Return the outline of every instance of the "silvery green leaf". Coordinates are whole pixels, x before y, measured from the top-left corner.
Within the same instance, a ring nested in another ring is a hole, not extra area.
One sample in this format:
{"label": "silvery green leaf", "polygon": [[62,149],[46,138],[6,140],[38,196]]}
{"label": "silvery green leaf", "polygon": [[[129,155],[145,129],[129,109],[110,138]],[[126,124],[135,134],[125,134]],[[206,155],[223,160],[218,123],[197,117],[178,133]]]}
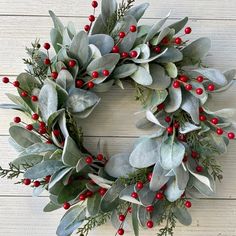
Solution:
{"label": "silvery green leaf", "polygon": [[102,0],[102,3],[101,10],[103,23],[106,25],[108,24],[108,22],[113,15],[116,11],[117,9],[117,1],[115,0]]}
{"label": "silvery green leaf", "polygon": [[182,110],[183,110],[188,113],[191,117],[194,123],[199,124],[199,99],[198,99],[191,94],[192,93],[185,92],[183,95],[183,101],[181,106]]}
{"label": "silvery green leaf", "polygon": [[[160,30],[161,28],[164,24],[168,18],[170,14],[169,12],[168,15],[166,17],[159,21],[154,24],[147,35],[144,42],[145,42],[145,43],[150,41]],[[155,45],[157,45],[156,43]]]}
{"label": "silvery green leaf", "polygon": [[177,62],[181,61],[183,59],[183,55],[182,52],[181,52],[176,48],[172,47],[168,47],[166,52],[159,57],[158,57],[156,61],[160,63]]}
{"label": "silvery green leaf", "polygon": [[62,42],[63,46],[70,46],[72,41],[72,39],[69,34],[69,32],[67,28],[65,28],[63,32],[63,38]]}
{"label": "silvery green leaf", "polygon": [[61,208],[61,205],[58,205],[50,201],[44,208],[43,211],[46,212],[51,212]]}
{"label": "silvery green leaf", "polygon": [[131,195],[135,190],[135,185],[130,185],[128,186],[120,192],[119,197],[122,200],[132,203],[140,205],[142,205],[142,203],[136,199],[131,196]]}
{"label": "silvery green leaf", "polygon": [[37,164],[29,169],[28,168],[24,174],[24,177],[27,178],[34,180],[37,179],[44,178],[45,176],[52,175],[56,172],[64,167],[63,163],[59,161],[52,160],[48,160],[41,163]]}
{"label": "silvery green leaf", "polygon": [[[208,93],[206,91],[205,86],[204,88],[203,84],[193,81],[191,81],[192,88],[193,89],[189,91],[191,94],[200,100],[201,105],[204,105],[206,102],[208,98]],[[199,95],[195,92],[197,88],[202,88],[203,92],[201,95]]]}
{"label": "silvery green leaf", "polygon": [[78,173],[84,169],[87,165],[87,164],[84,158],[83,158],[79,159],[79,160],[76,165],[76,172]]}
{"label": "silvery green leaf", "polygon": [[42,141],[39,136],[34,133],[29,131],[23,127],[16,125],[12,125],[9,129],[10,136],[14,139],[17,144],[25,148],[26,148],[36,143],[38,143],[42,142]]}
{"label": "silvery green leaf", "polygon": [[20,156],[35,154],[42,154],[48,152],[57,150],[57,147],[56,146],[52,144],[40,143],[36,143],[28,147],[21,153],[20,152]]}
{"label": "silvery green leaf", "polygon": [[112,37],[108,35],[104,34],[96,34],[89,37],[89,44],[92,44],[96,46],[100,51],[102,55],[105,55],[111,52],[114,45],[114,41]]}
{"label": "silvery green leaf", "polygon": [[76,29],[74,23],[71,21],[69,21],[67,25],[68,32],[71,38],[75,37],[73,36],[76,35]]}
{"label": "silvery green leaf", "polygon": [[221,86],[225,86],[227,83],[227,81],[223,73],[222,74],[219,70],[211,68],[206,68],[202,69],[197,69],[193,71],[197,72],[205,77],[214,83]]}
{"label": "silvery green leaf", "polygon": [[178,187],[181,190],[185,190],[186,187],[188,183],[189,177],[189,173],[185,166],[183,166],[183,164],[174,169],[174,172],[175,174]]}
{"label": "silvery green leaf", "polygon": [[209,140],[217,149],[221,154],[222,152],[222,154],[227,152],[227,145],[226,145],[224,140],[222,136],[220,136],[214,132],[210,132],[211,138],[211,140]]}
{"label": "silvery green leaf", "polygon": [[49,11],[49,13],[52,19],[54,24],[54,28],[58,30],[61,35],[63,35],[64,27],[64,26],[57,16],[53,13],[55,12]]}
{"label": "silvery green leaf", "polygon": [[60,114],[58,122],[60,129],[64,137],[65,138],[70,135],[69,134],[67,127],[67,122],[65,112],[64,112]]}
{"label": "silvery green leaf", "polygon": [[173,178],[172,180],[168,182],[166,192],[165,190],[165,195],[168,201],[173,202],[174,202],[181,197],[185,190],[180,190],[178,187],[177,181]]}
{"label": "silvery green leaf", "polygon": [[137,22],[141,19],[144,14],[146,10],[149,6],[151,4],[147,3],[145,3],[132,7],[125,12],[125,15],[131,15],[135,18]]}
{"label": "silvery green leaf", "polygon": [[12,137],[9,137],[8,139],[8,143],[12,146],[10,147],[13,147],[16,152],[20,152],[19,153],[24,151],[25,149],[25,148],[21,146],[17,143],[16,142]]}
{"label": "silvery green leaf", "polygon": [[202,108],[205,110],[203,111],[207,113],[207,114],[223,118],[228,119],[235,117],[236,113],[236,109],[230,108],[226,108],[219,110],[215,111],[211,111],[206,108]]}
{"label": "silvery green leaf", "polygon": [[148,59],[150,56],[150,49],[147,44],[139,44],[141,45],[137,45],[133,50],[137,52],[138,52],[138,56],[136,58],[132,59],[131,60],[135,62],[135,61],[137,58],[140,59]]}
{"label": "silvery green leaf", "polygon": [[61,34],[60,33],[56,28],[52,28],[50,32],[50,38],[54,49],[56,53],[61,49],[60,43],[61,44],[63,43],[63,39]]}
{"label": "silvery green leaf", "polygon": [[114,69],[112,77],[117,79],[126,78],[133,74],[138,68],[138,66],[134,64],[124,64],[122,65],[121,65],[115,68],[115,71]]}
{"label": "silvery green leaf", "polygon": [[54,64],[56,71],[60,71],[59,72],[64,69],[66,68],[66,64],[64,62],[60,61],[56,62],[55,66]]}
{"label": "silvery green leaf", "polygon": [[101,199],[101,196],[97,193],[95,193],[92,197],[88,198],[87,203],[87,210],[90,216],[95,216],[99,211],[99,207]]}
{"label": "silvery green leaf", "polygon": [[149,185],[147,183],[141,190],[140,189],[138,194],[140,202],[145,206],[149,206],[152,205],[154,200],[156,196],[156,192],[152,191],[149,189]]}
{"label": "silvery green leaf", "polygon": [[49,84],[45,84],[40,91],[40,93],[38,99],[39,103],[39,107],[42,117],[45,122],[47,122],[48,119],[53,113],[57,111],[58,103],[58,97],[57,92],[53,85]]}
{"label": "silvery green leaf", "polygon": [[109,158],[109,159],[105,166],[105,171],[111,176],[115,178],[124,177],[128,177],[129,174],[134,172],[135,170],[129,163],[129,154],[127,153],[119,153],[121,154],[117,154]]}
{"label": "silvery green leaf", "polygon": [[154,225],[158,225],[160,222],[163,214],[165,210],[165,201],[157,201],[152,205],[154,206],[154,210],[153,211],[150,215],[150,219],[154,222]]}
{"label": "silvery green leaf", "polygon": [[69,136],[67,138],[66,136],[64,147],[62,156],[62,160],[65,165],[75,167],[80,158],[83,156],[77,145],[73,139]]}
{"label": "silvery green leaf", "polygon": [[165,73],[165,69],[161,66],[157,64],[151,63],[150,62],[149,67],[151,76],[153,81],[151,85],[148,86],[149,88],[157,90],[163,90],[170,86],[171,81],[169,76]]}
{"label": "silvery green leaf", "polygon": [[136,122],[136,127],[139,129],[148,129],[152,127],[153,127],[154,124],[149,121],[146,117],[144,117],[142,118]]}
{"label": "silvery green leaf", "polygon": [[[112,212],[111,219],[111,223],[113,227],[117,230],[121,227],[120,226],[121,223],[119,219],[119,215],[117,211],[118,210],[113,210]],[[124,221],[122,229],[123,228],[126,232],[130,232],[131,228],[130,230],[130,226],[127,221]]]}
{"label": "silvery green leaf", "polygon": [[188,17],[186,17],[168,26],[168,28],[174,29],[175,30],[175,34],[176,34],[182,30],[188,21]]}
{"label": "silvery green leaf", "polygon": [[149,186],[150,190],[155,192],[156,191],[157,191],[168,182],[169,178],[169,177],[166,176],[167,171],[162,168],[159,161],[157,161],[153,169],[152,176]]}
{"label": "silvery green leaf", "polygon": [[200,130],[201,128],[201,126],[197,126],[189,122],[183,122],[185,123],[181,124],[179,131],[181,134],[186,134],[190,132],[197,131],[195,130]]}
{"label": "silvery green leaf", "polygon": [[[112,34],[117,35],[117,32],[121,32],[121,31],[125,32],[129,32],[131,24],[137,26],[137,22],[133,16],[129,15],[126,16],[122,17],[116,24],[112,32]],[[126,35],[126,36],[119,44],[120,53],[125,52],[129,52],[133,47],[136,40],[137,34],[137,32],[133,32]],[[120,38],[117,36],[116,40],[118,40]],[[107,0],[109,1],[111,0]]]}
{"label": "silvery green leaf", "polygon": [[[165,110],[167,113],[171,113],[176,111],[180,108],[182,101],[182,92],[181,88],[173,88],[173,86],[171,85],[168,90],[169,91],[169,95],[167,101],[165,105]],[[173,81],[172,85],[174,83]]]}
{"label": "silvery green leaf", "polygon": [[162,112],[162,111],[157,114],[156,116],[149,110],[147,110],[146,113],[146,118],[151,122],[163,128],[166,128],[167,126],[167,124],[164,119],[165,119],[165,113]]}
{"label": "silvery green leaf", "polygon": [[149,103],[148,103],[143,107],[146,109],[152,109],[157,106],[164,102],[168,95],[168,94],[167,90],[153,90],[151,95],[150,98]]}
{"label": "silvery green leaf", "polygon": [[119,54],[111,53],[113,54],[108,54],[94,60],[88,65],[87,70],[88,74],[91,75],[92,75],[93,72],[96,71],[99,73],[99,77],[96,79],[92,81],[96,84],[102,83],[105,79],[106,81],[107,76],[104,76],[102,72],[104,69],[109,70],[110,74],[114,70],[117,63],[119,62],[120,56]]}
{"label": "silvery green leaf", "polygon": [[160,151],[160,163],[163,169],[170,170],[171,170],[179,166],[182,162],[185,152],[185,146],[181,143],[179,141],[175,141],[174,138],[174,136],[170,136],[161,144]]}
{"label": "silvery green leaf", "polygon": [[132,206],[132,223],[134,234],[135,236],[139,236],[139,229],[138,214],[138,206],[134,204]]}
{"label": "silvery green leaf", "polygon": [[102,56],[100,51],[95,45],[91,44],[90,43],[89,47],[91,51],[91,60],[97,59],[101,57]]}
{"label": "silvery green leaf", "polygon": [[116,208],[119,204],[119,194],[125,187],[121,182],[119,179],[115,181],[115,183],[111,186],[103,197],[101,201],[100,208],[102,212],[108,212],[112,210],[116,209]]}
{"label": "silvery green leaf", "polygon": [[92,35],[96,34],[99,34],[106,33],[106,26],[103,21],[102,16],[100,13],[96,20],[93,27],[91,35],[92,33]]}
{"label": "silvery green leaf", "polygon": [[85,206],[84,206],[77,205],[71,208],[70,208],[62,218],[56,232],[57,236],[70,236],[76,229],[80,227],[85,219],[86,217],[86,210]]}
{"label": "silvery green leaf", "polygon": [[205,57],[208,53],[211,47],[211,41],[207,38],[200,38],[198,39],[187,46],[182,50],[182,51],[184,58],[181,64],[186,66],[189,65],[193,65],[197,64],[200,60],[201,59]]}
{"label": "silvery green leaf", "polygon": [[138,144],[135,148],[130,155],[129,159],[130,165],[136,168],[145,168],[153,165],[156,163],[160,156],[160,143],[152,139],[146,139],[146,140]]}
{"label": "silvery green leaf", "polygon": [[133,80],[139,84],[146,86],[147,85],[151,85],[153,80],[151,76],[148,72],[147,70],[140,66],[138,66],[137,70],[131,75],[130,76]]}
{"label": "silvery green leaf", "polygon": [[168,28],[164,28],[158,35],[158,36],[155,37],[150,41],[152,45],[157,45],[161,43],[161,42],[165,37],[174,35],[175,31],[174,33],[174,30],[167,27]]}
{"label": "silvery green leaf", "polygon": [[186,209],[187,208],[181,207],[182,208],[178,207],[175,207],[173,211],[173,212],[175,216],[181,224],[182,224],[186,226],[187,226],[191,225],[192,221],[191,215],[189,213]]}
{"label": "silvery green leaf", "polygon": [[178,70],[175,64],[171,62],[168,62],[165,66],[165,68],[168,74],[171,78],[176,78],[178,74]]}
{"label": "silvery green leaf", "polygon": [[74,85],[74,79],[70,72],[67,70],[64,69],[60,71],[57,78],[56,83],[60,85],[63,89],[67,90]]}
{"label": "silvery green leaf", "polygon": [[62,109],[58,110],[52,114],[50,116],[47,121],[47,125],[50,132],[52,128],[52,127],[57,120],[59,119],[60,115],[64,113],[65,109]]}
{"label": "silvery green leaf", "polygon": [[198,134],[199,135],[205,134],[204,133],[209,131],[210,129],[210,127],[203,123],[201,123],[201,129]]}
{"label": "silvery green leaf", "polygon": [[138,206],[138,218],[139,224],[143,227],[141,228],[146,228],[146,224],[147,222],[150,218],[150,217],[146,209],[146,207],[142,206]]}
{"label": "silvery green leaf", "polygon": [[138,26],[137,32],[138,30],[137,38],[141,38],[146,35],[148,34],[151,29],[152,26],[148,25],[142,25]]}
{"label": "silvery green leaf", "polygon": [[125,89],[121,80],[120,79],[116,79],[115,81],[115,85],[116,85],[122,89],[123,91]]}
{"label": "silvery green leaf", "polygon": [[20,111],[24,112],[28,112],[23,106],[12,104],[0,104],[0,108],[3,109],[11,109]]}
{"label": "silvery green leaf", "polygon": [[69,49],[69,53],[73,58],[78,59],[80,65],[84,66],[85,65],[86,65],[89,55],[89,48],[88,46],[89,42],[87,33],[83,31],[82,31],[75,35],[72,41],[71,45]]}
{"label": "silvery green leaf", "polygon": [[72,88],[69,93],[69,97],[66,102],[68,110],[73,113],[77,113],[82,112],[89,108],[93,106],[98,102],[99,98],[94,93],[80,89],[76,88]]}
{"label": "silvery green leaf", "polygon": [[108,180],[99,176],[92,174],[89,173],[88,175],[94,182],[95,183],[99,186],[103,188],[107,189],[111,188],[111,186],[113,183],[113,181]]}
{"label": "silvery green leaf", "polygon": [[34,197],[38,197],[44,192],[45,188],[45,187],[41,185],[42,186],[37,187],[36,189],[36,186],[33,190],[32,196]]}
{"label": "silvery green leaf", "polygon": [[34,154],[29,155],[21,156],[14,160],[12,162],[13,165],[18,166],[22,169],[25,164],[35,165],[39,163],[43,160],[43,156]]}

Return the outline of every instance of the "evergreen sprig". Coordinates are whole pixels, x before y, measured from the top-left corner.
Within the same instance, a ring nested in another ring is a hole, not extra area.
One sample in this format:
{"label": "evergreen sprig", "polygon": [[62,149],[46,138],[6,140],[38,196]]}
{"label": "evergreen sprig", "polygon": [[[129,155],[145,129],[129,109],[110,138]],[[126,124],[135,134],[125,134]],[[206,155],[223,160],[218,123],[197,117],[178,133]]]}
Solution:
{"label": "evergreen sprig", "polygon": [[5,178],[3,177],[7,177],[9,179],[18,178],[20,174],[21,174],[25,173],[20,169],[20,167],[15,165],[11,163],[9,163],[9,168],[6,169],[1,167],[0,165],[0,177]]}
{"label": "evergreen sprig", "polygon": [[122,18],[125,14],[126,11],[130,9],[133,5],[133,3],[136,1],[134,0],[122,0],[122,1],[119,5],[119,7],[117,11],[117,15],[118,19]]}

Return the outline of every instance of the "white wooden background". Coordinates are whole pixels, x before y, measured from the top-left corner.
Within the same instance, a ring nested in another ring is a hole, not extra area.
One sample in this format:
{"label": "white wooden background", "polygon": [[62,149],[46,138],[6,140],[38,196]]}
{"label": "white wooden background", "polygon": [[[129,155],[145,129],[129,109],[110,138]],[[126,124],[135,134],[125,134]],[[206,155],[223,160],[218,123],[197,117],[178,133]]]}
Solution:
{"label": "white wooden background", "polygon": [[[0,0],[0,76],[8,76],[13,80],[18,73],[23,71],[24,67],[21,58],[25,57],[24,47],[37,37],[43,42],[48,39],[52,24],[48,14],[49,9],[53,10],[65,23],[70,20],[74,21],[78,29],[82,29],[83,25],[87,23],[86,17],[91,14],[90,0],[70,0],[66,1],[58,0]],[[211,65],[223,70],[236,68],[236,0],[182,0],[178,1],[170,0],[145,0],[151,4],[142,22],[151,23],[156,19],[164,16],[172,9],[171,21],[186,16],[190,17],[189,25],[194,29],[190,37],[209,36],[212,40],[212,50],[206,61]],[[211,199],[194,200],[191,210],[193,221],[192,226],[188,227],[177,226],[175,236],[236,236],[236,143],[230,146],[228,154],[220,158],[224,172],[224,180],[218,186],[218,193]],[[108,150],[110,154],[129,149],[134,139],[144,133],[134,127],[135,119],[134,112],[138,110],[139,106],[134,100],[134,94],[132,88],[127,88],[125,92],[115,89],[102,96],[102,101],[94,113],[83,125],[85,132],[87,145],[93,149],[100,136],[108,143]],[[55,230],[64,209],[50,214],[42,212],[43,206],[48,202],[47,197],[31,198],[31,190],[27,187],[15,185],[10,181],[0,179],[0,236],[50,236],[55,235]],[[0,111],[0,165],[5,166],[17,155],[8,144],[8,122],[14,117],[14,113],[10,111]],[[216,97],[213,104],[222,107],[235,107],[236,91],[236,86],[233,86],[228,93]],[[94,236],[107,236],[114,235],[114,230],[109,226],[102,226],[89,235]],[[0,95],[0,103],[7,102],[4,92],[14,92],[13,88],[1,84]],[[140,235],[155,235],[155,231],[149,232],[145,231]],[[146,1],[137,0],[138,4]]]}

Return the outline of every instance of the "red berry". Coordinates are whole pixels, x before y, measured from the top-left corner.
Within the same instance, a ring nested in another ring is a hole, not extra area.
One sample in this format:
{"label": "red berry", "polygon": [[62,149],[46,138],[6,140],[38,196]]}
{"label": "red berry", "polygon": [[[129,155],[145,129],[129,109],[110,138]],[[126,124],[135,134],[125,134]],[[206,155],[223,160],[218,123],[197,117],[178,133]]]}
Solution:
{"label": "red berry", "polygon": [[186,82],[190,79],[185,75],[182,75],[179,77],[179,81],[180,79],[182,82]]}
{"label": "red berry", "polygon": [[9,83],[9,78],[8,77],[4,77],[3,79],[2,77],[2,82],[5,83]]}
{"label": "red berry", "polygon": [[93,162],[93,158],[90,156],[85,159],[87,160],[85,160],[87,164],[92,164]]}
{"label": "red berry", "polygon": [[202,113],[204,112],[204,109],[201,107],[199,107],[199,112]]}
{"label": "red berry", "polygon": [[200,115],[199,118],[200,121],[206,121],[206,119],[207,119],[205,115]]}
{"label": "red berry", "polygon": [[34,181],[33,185],[35,186],[33,187],[37,187],[36,188],[40,186],[40,182],[38,181]]}
{"label": "red berry", "polygon": [[172,134],[173,132],[173,126],[172,128],[171,126],[167,128],[167,130],[168,134]]}
{"label": "red berry", "polygon": [[216,124],[214,125],[218,124],[219,121],[218,118],[212,118],[211,121],[211,123]]}
{"label": "red berry", "polygon": [[180,86],[180,82],[176,80],[173,82],[173,87],[175,88],[179,88]]}
{"label": "red berry", "polygon": [[137,27],[135,25],[131,25],[130,28],[131,33],[132,32],[136,32],[137,31]]}
{"label": "red berry", "polygon": [[104,196],[107,191],[108,190],[104,188],[100,188],[99,190],[99,194],[102,196]]}
{"label": "red berry", "polygon": [[180,44],[182,43],[182,39],[180,37],[176,37],[178,38],[175,38],[175,44],[179,45]]}
{"label": "red berry", "polygon": [[138,196],[137,192],[133,192],[131,195],[131,197],[136,198],[138,198]]}
{"label": "red berry", "polygon": [[104,76],[107,76],[105,77],[109,76],[110,73],[109,70],[103,70],[102,72]]}
{"label": "red berry", "polygon": [[24,185],[28,185],[27,186],[31,184],[31,180],[29,179],[24,179],[23,181]]}
{"label": "red berry", "polygon": [[164,103],[162,103],[158,105],[157,108],[159,110],[163,110],[165,107]]}
{"label": "red berry", "polygon": [[167,116],[166,118],[165,116],[165,120],[168,124],[171,120],[171,117]]}
{"label": "red berry", "polygon": [[90,29],[90,26],[89,25],[85,25],[84,28],[84,29],[87,33]]}
{"label": "red berry", "polygon": [[161,47],[157,46],[153,48],[154,52],[159,53],[161,52]]}
{"label": "red berry", "polygon": [[131,51],[130,54],[131,59],[132,58],[136,58],[138,55],[137,51]]}
{"label": "red berry", "polygon": [[153,221],[149,220],[149,222],[148,220],[146,224],[148,228],[153,228],[154,224]]}
{"label": "red berry", "polygon": [[22,91],[21,94],[22,97],[27,97],[28,95],[29,94],[25,91]]}
{"label": "red berry", "polygon": [[98,2],[96,1],[92,1],[92,6],[93,8],[97,8],[98,4]]}
{"label": "red berry", "polygon": [[90,83],[89,81],[87,85],[89,89],[91,89],[95,86],[93,82],[91,80]]}
{"label": "red berry", "polygon": [[132,207],[128,207],[128,209],[127,209],[129,213],[132,213]]}
{"label": "red berry", "polygon": [[63,204],[63,208],[66,210],[67,210],[71,207],[70,203],[66,202]]}
{"label": "red berry", "polygon": [[188,156],[186,155],[184,155],[183,162],[187,162],[188,160]]}
{"label": "red berry", "polygon": [[124,235],[124,230],[125,229],[121,228],[119,229],[118,229],[117,233],[120,235]]}
{"label": "red berry", "polygon": [[92,72],[92,77],[94,78],[98,78],[99,77],[99,73],[97,71],[93,71],[95,72]]}
{"label": "red berry", "polygon": [[199,156],[198,152],[197,152],[193,150],[192,149],[191,155],[193,159],[194,157],[194,159],[198,157]]}
{"label": "red berry", "polygon": [[31,99],[33,102],[37,102],[38,101],[38,97],[33,95],[32,97],[31,95]]}
{"label": "red berry", "polygon": [[119,35],[120,38],[122,39],[126,36],[125,32],[120,32]]}
{"label": "red berry", "polygon": [[76,65],[76,61],[74,60],[70,60],[68,64],[70,68],[72,68]]}
{"label": "red berry", "polygon": [[50,48],[50,44],[48,43],[44,43],[44,48],[47,50],[51,49]]}
{"label": "red berry", "polygon": [[187,91],[191,91],[192,89],[192,85],[191,84],[187,84],[186,83],[185,88]]}
{"label": "red berry", "polygon": [[119,215],[119,219],[122,223],[125,219],[125,215],[121,215],[123,214]]}
{"label": "red berry", "polygon": [[200,95],[203,93],[203,89],[201,88],[197,88],[196,91],[197,94]]}
{"label": "red berry", "polygon": [[20,88],[20,84],[19,81],[14,81],[13,84],[13,86],[18,88],[19,86]]}
{"label": "red berry", "polygon": [[186,27],[185,30],[185,34],[190,34],[192,31],[193,30],[189,27]]}
{"label": "red berry", "polygon": [[149,182],[151,181],[153,174],[154,173],[150,172],[147,174],[147,178]]}
{"label": "red berry", "polygon": [[51,73],[51,77],[56,80],[58,76],[58,73],[55,71]]}
{"label": "red berry", "polygon": [[161,200],[165,199],[164,198],[164,194],[160,192],[156,194],[156,199]]}
{"label": "red berry", "polygon": [[46,134],[47,133],[47,129],[44,127],[40,127],[38,131],[40,134]]}
{"label": "red berry", "polygon": [[45,122],[40,121],[39,124],[40,128],[45,128],[46,126]]}
{"label": "red berry", "polygon": [[177,130],[180,126],[180,125],[178,121],[176,121],[174,122],[174,126]]}
{"label": "red berry", "polygon": [[198,82],[201,83],[202,83],[204,79],[203,76],[198,76],[197,79]]}
{"label": "red berry", "polygon": [[33,129],[33,125],[32,124],[28,124],[26,127],[27,130],[32,131]]}
{"label": "red berry", "polygon": [[86,197],[92,197],[93,196],[93,192],[89,190],[86,192]]}
{"label": "red berry", "polygon": [[21,122],[21,118],[19,117],[15,117],[14,120],[15,123],[20,123]]}
{"label": "red berry", "polygon": [[122,58],[126,58],[130,55],[126,52],[122,52],[121,55]]}
{"label": "red berry", "polygon": [[90,15],[89,17],[89,21],[92,22],[96,21],[95,20],[95,16],[94,15]]}
{"label": "red berry", "polygon": [[144,186],[142,182],[140,181],[136,183],[136,185],[137,189],[141,190]]}
{"label": "red berry", "polygon": [[168,44],[169,43],[169,39],[166,37],[164,37],[161,42],[163,44]]}
{"label": "red berry", "polygon": [[45,182],[48,183],[49,183],[50,179],[51,179],[51,175],[49,175],[45,177]]}
{"label": "red berry", "polygon": [[219,128],[217,128],[216,132],[218,135],[222,135],[224,133],[223,129]]}
{"label": "red berry", "polygon": [[86,195],[85,194],[81,194],[79,197],[80,200],[83,201],[86,199]]}
{"label": "red berry", "polygon": [[39,115],[35,113],[35,114],[32,115],[32,119],[34,120],[38,120],[39,119]]}
{"label": "red berry", "polygon": [[214,91],[215,89],[215,85],[213,84],[209,84],[208,87],[208,91]]}
{"label": "red berry", "polygon": [[102,161],[104,158],[102,154],[98,154],[97,156],[97,160]]}
{"label": "red berry", "polygon": [[76,87],[79,88],[83,87],[84,83],[84,81],[80,79],[81,80],[76,80]]}
{"label": "red berry", "polygon": [[235,138],[235,134],[233,132],[229,132],[228,135],[229,140],[230,139],[234,139]]}
{"label": "red berry", "polygon": [[196,169],[197,172],[201,173],[203,171],[203,167],[201,166],[197,166]]}
{"label": "red berry", "polygon": [[154,206],[150,205],[151,206],[147,206],[146,209],[147,212],[153,212],[154,208]]}
{"label": "red berry", "polygon": [[46,65],[50,65],[51,63],[50,59],[49,58],[45,58],[44,61],[45,66]]}
{"label": "red berry", "polygon": [[119,48],[116,44],[112,49],[112,52],[115,53],[119,53]]}
{"label": "red berry", "polygon": [[183,142],[186,142],[186,135],[182,134],[179,134],[178,139],[179,140]]}
{"label": "red berry", "polygon": [[185,205],[187,208],[191,208],[192,204],[190,201],[186,201],[185,204]]}

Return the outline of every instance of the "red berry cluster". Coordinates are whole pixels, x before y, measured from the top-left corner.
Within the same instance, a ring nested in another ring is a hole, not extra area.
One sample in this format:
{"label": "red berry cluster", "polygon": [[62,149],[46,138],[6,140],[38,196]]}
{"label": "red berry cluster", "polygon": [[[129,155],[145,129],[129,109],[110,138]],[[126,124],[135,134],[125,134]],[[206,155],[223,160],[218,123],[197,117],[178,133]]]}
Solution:
{"label": "red berry cluster", "polygon": [[93,14],[88,17],[88,19],[90,23],[91,24],[88,24],[84,26],[84,30],[88,33],[89,33],[92,27],[92,25],[96,18],[95,17],[95,10],[98,6],[98,2],[96,1],[92,1],[91,5],[94,10],[93,9]]}

